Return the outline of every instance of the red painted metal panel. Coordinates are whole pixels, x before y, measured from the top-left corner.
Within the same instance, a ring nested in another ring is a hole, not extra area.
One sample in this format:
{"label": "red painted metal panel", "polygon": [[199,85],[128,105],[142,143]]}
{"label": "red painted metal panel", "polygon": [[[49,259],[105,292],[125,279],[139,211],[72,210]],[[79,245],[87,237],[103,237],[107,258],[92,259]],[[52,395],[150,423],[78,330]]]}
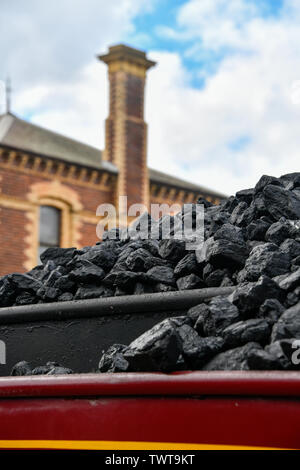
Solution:
{"label": "red painted metal panel", "polygon": [[206,372],[199,371],[195,372],[181,372],[169,374],[153,373],[84,374],[64,376],[48,376],[10,377],[0,378],[0,398],[7,396],[11,397],[48,396],[74,396],[156,395],[190,395],[199,394],[203,395],[268,396],[293,396],[300,397],[300,372],[294,372]]}
{"label": "red painted metal panel", "polygon": [[0,415],[1,421],[0,440],[83,440],[173,442],[197,443],[276,447],[283,448],[300,448],[300,407],[298,402],[291,400],[267,399],[197,398],[177,398],[173,397],[163,398],[124,398],[111,397],[94,400],[82,399],[7,399],[0,402]]}
{"label": "red painted metal panel", "polygon": [[300,373],[231,373],[194,372],[175,374],[98,374],[51,377],[29,377],[0,379],[0,440],[83,440],[176,442],[288,448],[300,448]]}

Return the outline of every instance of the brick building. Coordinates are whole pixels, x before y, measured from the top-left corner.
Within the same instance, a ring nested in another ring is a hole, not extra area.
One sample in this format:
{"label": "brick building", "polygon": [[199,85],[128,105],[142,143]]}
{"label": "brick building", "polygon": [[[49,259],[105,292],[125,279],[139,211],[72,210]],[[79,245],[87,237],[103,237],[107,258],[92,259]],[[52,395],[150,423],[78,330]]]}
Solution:
{"label": "brick building", "polygon": [[105,151],[98,149],[29,123],[10,113],[0,115],[0,275],[15,271],[24,272],[37,264],[39,253],[48,246],[77,247],[93,244],[97,241],[96,228],[99,219],[96,215],[96,207],[104,202],[116,204],[119,195],[128,195],[128,205],[135,203],[166,203],[170,204],[191,202],[202,196],[217,204],[223,195],[147,167],[147,126],[144,120],[144,90],[147,70],[156,64],[146,58],[146,53],[121,45],[109,47],[109,53],[98,58],[108,65],[110,88],[109,116],[106,121]]}

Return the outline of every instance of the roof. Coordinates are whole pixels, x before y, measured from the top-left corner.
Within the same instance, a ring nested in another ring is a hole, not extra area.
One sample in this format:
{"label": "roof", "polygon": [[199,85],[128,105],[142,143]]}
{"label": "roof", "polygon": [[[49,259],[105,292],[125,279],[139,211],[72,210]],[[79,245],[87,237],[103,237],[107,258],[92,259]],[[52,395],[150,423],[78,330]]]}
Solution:
{"label": "roof", "polygon": [[187,190],[194,191],[201,193],[204,195],[209,195],[224,199],[228,197],[223,194],[217,192],[207,188],[187,181],[165,173],[159,171],[154,169],[149,169],[149,174],[151,182],[156,183],[165,184],[174,187]]}
{"label": "roof", "polygon": [[105,170],[116,172],[116,167],[110,163],[101,160],[102,151],[94,147],[80,142],[23,120],[10,113],[0,115],[0,144],[45,156],[52,157],[68,162]]}
{"label": "roof", "polygon": [[[58,159],[83,166],[87,166],[112,172],[117,173],[118,169],[114,164],[102,160],[102,151],[92,146],[83,143],[26,121],[18,117],[11,113],[0,115],[0,144],[16,149]],[[208,195],[219,198],[227,198],[224,195],[206,188],[154,169],[149,168],[149,178],[152,183],[163,184],[181,189],[193,191],[204,195]]]}

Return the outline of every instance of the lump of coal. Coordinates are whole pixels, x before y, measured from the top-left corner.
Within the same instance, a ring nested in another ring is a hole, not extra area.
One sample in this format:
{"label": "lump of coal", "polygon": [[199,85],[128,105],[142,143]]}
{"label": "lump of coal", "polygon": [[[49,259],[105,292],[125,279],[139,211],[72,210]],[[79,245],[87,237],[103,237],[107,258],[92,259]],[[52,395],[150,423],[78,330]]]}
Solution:
{"label": "lump of coal", "polygon": [[245,283],[237,287],[237,289],[229,296],[229,300],[237,307],[244,318],[250,318],[251,316],[255,316],[263,302],[268,299],[280,299],[282,294],[281,290],[277,283],[271,279],[266,276],[261,276],[257,282],[253,283]]}
{"label": "lump of coal", "polygon": [[[251,222],[248,226],[246,230],[247,239],[250,240],[264,241],[265,240],[266,232],[268,231],[270,224],[261,218]],[[270,241],[272,240],[267,240]]]}
{"label": "lump of coal", "polygon": [[265,351],[276,360],[279,364],[278,369],[289,370],[300,370],[300,364],[299,360],[300,358],[297,350],[299,350],[299,339],[293,338],[289,339],[284,339],[273,342],[265,347]]}
{"label": "lump of coal", "polygon": [[152,268],[146,273],[147,278],[150,282],[159,283],[161,283],[173,286],[175,285],[175,281],[174,272],[172,268],[164,266],[156,266]]}
{"label": "lump of coal", "polygon": [[179,240],[171,238],[169,239],[165,239],[160,242],[159,251],[161,258],[169,260],[175,263],[178,263],[186,254],[186,250],[185,241],[183,240]]}
{"label": "lump of coal", "polygon": [[222,331],[228,326],[240,320],[240,314],[236,306],[232,304],[229,300],[221,296],[219,296],[211,300],[208,306],[202,304],[189,310],[188,315],[196,315],[196,311],[199,313],[194,328],[198,331],[201,336],[220,336]]}
{"label": "lump of coal", "polygon": [[272,333],[272,341],[288,338],[300,338],[300,302],[294,306],[288,309],[282,314],[277,323],[274,325]]}
{"label": "lump of coal", "polygon": [[266,318],[269,322],[273,323],[277,322],[279,318],[285,310],[282,304],[276,299],[271,298],[266,300],[265,301],[260,307],[259,312],[259,317],[261,317]]}
{"label": "lump of coal", "polygon": [[238,370],[250,370],[250,367],[248,361],[251,354],[254,351],[261,349],[261,347],[258,343],[250,342],[243,346],[222,352],[217,355],[203,367],[203,370],[209,371],[226,370],[231,370],[229,371]]}
{"label": "lump of coal", "polygon": [[248,364],[250,370],[282,370],[282,365],[279,359],[274,355],[265,350],[259,349],[253,349],[250,353],[247,360]]}
{"label": "lump of coal", "polygon": [[35,368],[32,368],[29,363],[25,361],[21,361],[13,366],[11,373],[12,376],[40,375],[56,375],[69,374],[73,374],[73,371],[70,369],[62,366],[56,362],[49,362],[43,366],[39,366]]}
{"label": "lump of coal", "polygon": [[293,237],[291,236],[296,235],[296,231],[297,231],[291,222],[292,221],[285,220],[284,218],[279,221],[272,224],[267,231],[265,236],[265,240],[268,242],[277,244],[278,246],[287,239]]}
{"label": "lump of coal", "polygon": [[39,366],[33,369],[31,373],[33,375],[55,375],[68,374],[72,374],[73,372],[71,369],[63,367],[59,363],[55,362],[48,362],[43,366]]}
{"label": "lump of coal", "polygon": [[67,264],[73,257],[76,253],[76,248],[67,248],[51,247],[44,251],[40,256],[40,258],[44,266],[48,261],[52,261],[56,266],[61,265],[63,266]]}
{"label": "lump of coal", "polygon": [[196,257],[194,252],[188,254],[181,259],[176,266],[174,270],[174,274],[176,278],[178,278],[186,276],[192,274],[198,274],[199,269],[197,264]]}
{"label": "lump of coal", "polygon": [[11,371],[11,376],[20,376],[31,375],[31,368],[28,362],[26,361],[21,361],[14,365]]}
{"label": "lump of coal", "polygon": [[176,327],[171,318],[161,322],[140,336],[127,347],[115,345],[104,354],[100,360],[99,367],[100,371],[111,371],[115,368],[125,368],[129,371],[170,371],[176,369],[177,362],[181,353],[181,342]]}
{"label": "lump of coal", "polygon": [[275,244],[265,243],[266,244],[259,245],[253,248],[245,264],[245,267],[239,274],[238,280],[241,282],[246,281],[255,281],[263,274],[270,277],[274,277],[289,272],[290,266],[290,259],[288,254],[278,249],[278,248]]}
{"label": "lump of coal", "polygon": [[300,286],[300,268],[295,271],[290,274],[290,273],[285,274],[274,278],[282,290],[288,291],[292,290],[298,286]]}
{"label": "lump of coal", "polygon": [[129,365],[128,361],[125,359],[123,354],[126,349],[128,349],[127,346],[116,344],[109,348],[102,356],[99,362],[98,368],[100,372],[124,372],[128,371]]}
{"label": "lump of coal", "polygon": [[101,281],[105,276],[104,270],[100,267],[87,260],[83,260],[76,268],[71,271],[69,275],[70,279],[78,283],[88,283],[96,281]]}
{"label": "lump of coal", "polygon": [[198,369],[202,367],[205,363],[217,354],[222,350],[224,343],[223,339],[219,337],[208,337],[204,338],[200,337],[197,333],[190,325],[184,324],[177,329],[180,339],[182,343],[182,355],[184,359],[186,365],[191,369]]}
{"label": "lump of coal", "polygon": [[300,219],[300,197],[294,192],[273,184],[269,184],[264,187],[263,191],[264,205],[268,212],[275,220],[279,220],[283,216],[293,220]]}
{"label": "lump of coal", "polygon": [[235,347],[240,346],[249,342],[257,341],[260,344],[265,345],[268,341],[270,336],[271,330],[271,323],[264,319],[250,319],[245,321],[241,321],[231,325],[224,329],[221,334],[225,341],[225,344],[230,347]]}
{"label": "lump of coal", "polygon": [[207,261],[216,267],[220,268],[225,267],[225,268],[240,267],[244,266],[248,253],[245,243],[236,243],[226,239],[218,239],[209,246],[207,253]]}
{"label": "lump of coal", "polygon": [[176,283],[179,290],[188,290],[203,287],[203,281],[198,276],[194,274],[190,274],[190,275],[183,277],[179,278]]}

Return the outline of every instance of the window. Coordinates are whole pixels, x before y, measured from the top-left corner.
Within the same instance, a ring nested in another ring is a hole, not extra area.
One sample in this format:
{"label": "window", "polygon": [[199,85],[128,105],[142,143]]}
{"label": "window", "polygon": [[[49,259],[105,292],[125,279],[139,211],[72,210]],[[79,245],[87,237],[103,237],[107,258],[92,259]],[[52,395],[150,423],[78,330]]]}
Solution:
{"label": "window", "polygon": [[47,248],[60,246],[60,235],[61,215],[61,211],[55,207],[44,205],[40,206],[40,207],[40,216],[39,239],[39,250],[38,254],[40,258],[40,256]]}

